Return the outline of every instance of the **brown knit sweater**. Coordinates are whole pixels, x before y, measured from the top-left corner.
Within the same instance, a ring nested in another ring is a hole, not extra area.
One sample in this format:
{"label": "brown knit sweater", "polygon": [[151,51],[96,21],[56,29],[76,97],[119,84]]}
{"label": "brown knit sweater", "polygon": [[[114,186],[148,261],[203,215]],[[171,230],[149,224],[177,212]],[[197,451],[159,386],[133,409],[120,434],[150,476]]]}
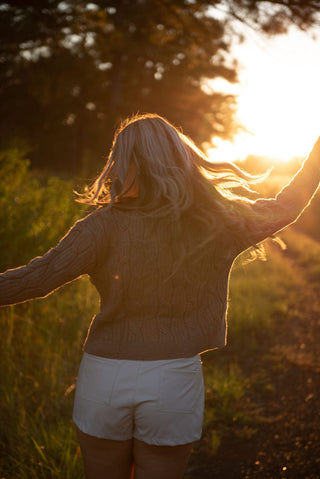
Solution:
{"label": "brown knit sweater", "polygon": [[100,312],[93,318],[84,347],[88,353],[111,358],[142,360],[167,359],[190,356],[225,345],[226,339],[226,316],[229,272],[236,256],[252,244],[259,242],[293,222],[310,201],[320,181],[320,139],[303,166],[287,186],[273,199],[259,199],[251,206],[255,213],[260,212],[259,219],[255,215],[244,220],[250,239],[240,241],[228,235],[207,246],[205,252],[197,262],[188,260],[172,275],[172,267],[176,259],[176,247],[168,231],[165,219],[147,217],[138,212],[115,208],[101,208],[76,223],[58,245],[43,256],[35,258],[28,265],[7,271],[0,275],[0,305],[7,305],[45,296],[60,286],[84,274],[88,274],[101,296]]}

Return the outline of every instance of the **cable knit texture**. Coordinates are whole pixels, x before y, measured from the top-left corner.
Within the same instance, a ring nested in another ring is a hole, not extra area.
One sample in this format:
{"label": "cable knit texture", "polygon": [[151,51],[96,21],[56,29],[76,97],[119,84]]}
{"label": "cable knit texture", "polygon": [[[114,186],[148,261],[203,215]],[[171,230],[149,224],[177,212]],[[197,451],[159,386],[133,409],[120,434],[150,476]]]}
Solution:
{"label": "cable knit texture", "polygon": [[150,360],[189,357],[202,352],[224,346],[226,341],[226,316],[229,272],[236,256],[252,244],[259,242],[293,222],[307,205],[317,188],[320,178],[320,145],[318,141],[306,162],[289,184],[273,199],[258,199],[252,206],[253,216],[243,220],[250,235],[248,240],[223,236],[208,246],[199,260],[188,259],[174,272],[173,267],[177,258],[177,246],[166,219],[152,218],[135,211],[116,208],[101,208],[76,223],[58,245],[43,256],[34,259],[28,265],[8,271],[0,275],[0,305],[7,305],[45,296],[60,286],[84,274],[88,274],[101,296],[100,312],[93,318],[84,347],[88,353],[111,358],[139,360]]}

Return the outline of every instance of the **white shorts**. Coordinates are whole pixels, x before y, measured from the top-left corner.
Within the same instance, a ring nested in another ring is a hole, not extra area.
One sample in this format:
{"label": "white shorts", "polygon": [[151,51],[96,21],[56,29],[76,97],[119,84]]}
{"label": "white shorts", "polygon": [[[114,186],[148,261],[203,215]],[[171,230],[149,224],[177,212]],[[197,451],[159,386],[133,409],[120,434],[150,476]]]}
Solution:
{"label": "white shorts", "polygon": [[80,366],[77,382],[73,414],[73,420],[80,430],[92,436],[115,440],[127,440],[133,437],[150,444],[159,445],[176,445],[189,443],[200,439],[202,430],[204,403],[204,389],[201,360],[199,356],[169,360],[140,361],[109,359],[84,353]]}

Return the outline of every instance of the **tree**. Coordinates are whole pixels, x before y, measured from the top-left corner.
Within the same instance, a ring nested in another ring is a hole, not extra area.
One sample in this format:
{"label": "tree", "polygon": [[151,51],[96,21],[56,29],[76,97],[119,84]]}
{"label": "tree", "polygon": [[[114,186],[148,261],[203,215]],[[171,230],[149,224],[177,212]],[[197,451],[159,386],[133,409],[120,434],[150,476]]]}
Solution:
{"label": "tree", "polygon": [[[304,29],[315,23],[320,6],[318,1],[272,2],[260,2],[248,0],[228,0],[224,2],[196,0],[97,0],[91,3],[80,0],[14,0],[0,6],[1,47],[0,99],[1,123],[0,146],[3,148],[17,141],[27,143],[32,165],[77,173],[84,172],[94,173],[110,145],[114,128],[121,118],[135,112],[152,111],[165,116],[201,144],[213,135],[229,139],[240,127],[235,120],[236,102],[232,95],[206,91],[203,87],[203,79],[220,77],[230,82],[237,82],[236,64],[229,61],[229,52],[234,30],[230,30],[230,19],[235,18],[270,34],[282,32],[291,21]],[[213,12],[223,9],[224,17],[217,19]]]}
{"label": "tree", "polygon": [[269,35],[280,34],[287,33],[288,29],[291,25],[295,25],[302,30],[306,31],[312,27],[320,23],[320,0],[282,0],[278,1],[274,0],[267,1],[255,0],[227,0],[222,2],[223,7],[228,17],[233,18],[250,27]]}

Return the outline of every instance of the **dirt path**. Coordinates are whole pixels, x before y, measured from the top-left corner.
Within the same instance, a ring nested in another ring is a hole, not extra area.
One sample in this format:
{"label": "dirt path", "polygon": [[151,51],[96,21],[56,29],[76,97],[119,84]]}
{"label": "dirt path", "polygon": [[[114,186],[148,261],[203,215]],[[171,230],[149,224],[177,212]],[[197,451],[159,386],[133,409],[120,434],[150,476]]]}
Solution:
{"label": "dirt path", "polygon": [[[297,310],[289,322],[285,319],[274,322],[274,341],[273,345],[262,343],[258,355],[250,361],[244,356],[241,369],[251,375],[253,368],[265,370],[268,389],[263,393],[253,390],[249,392],[249,401],[256,405],[256,412],[252,419],[256,433],[249,439],[239,439],[232,432],[224,438],[216,454],[210,457],[200,443],[193,454],[186,476],[189,479],[309,479],[320,479],[320,293],[320,287],[308,281],[308,290],[302,292],[301,299],[297,298]],[[306,274],[297,265],[297,274]],[[232,355],[232,351],[227,349],[223,354]]]}

